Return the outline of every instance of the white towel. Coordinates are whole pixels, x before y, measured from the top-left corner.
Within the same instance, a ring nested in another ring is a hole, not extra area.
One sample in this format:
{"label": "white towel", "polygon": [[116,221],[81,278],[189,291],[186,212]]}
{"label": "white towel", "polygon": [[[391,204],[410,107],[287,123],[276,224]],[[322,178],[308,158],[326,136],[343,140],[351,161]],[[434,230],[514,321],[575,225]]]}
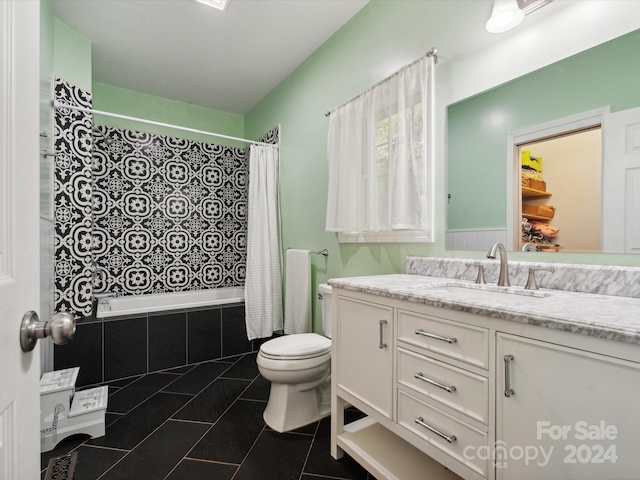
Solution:
{"label": "white towel", "polygon": [[310,252],[308,250],[288,249],[286,252],[286,289],[284,330],[285,334],[306,333],[311,332],[312,323],[311,304]]}

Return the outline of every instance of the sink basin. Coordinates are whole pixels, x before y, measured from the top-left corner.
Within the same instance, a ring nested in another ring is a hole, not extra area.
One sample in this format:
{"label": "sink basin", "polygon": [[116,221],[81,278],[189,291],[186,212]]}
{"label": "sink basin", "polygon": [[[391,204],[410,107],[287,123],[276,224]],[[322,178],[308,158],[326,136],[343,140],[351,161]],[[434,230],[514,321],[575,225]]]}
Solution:
{"label": "sink basin", "polygon": [[504,304],[529,304],[539,302],[550,295],[547,293],[534,290],[528,290],[505,287],[501,287],[470,284],[471,285],[455,285],[436,287],[429,289],[425,289],[424,293],[430,296],[446,297],[447,299],[465,301],[488,302]]}
{"label": "sink basin", "polygon": [[473,284],[470,283],[466,284],[445,285],[446,287],[461,288],[492,292],[501,294],[516,295],[535,297],[541,298],[550,296],[550,294],[544,291],[539,290],[525,289],[522,287],[515,286],[505,287],[489,284]]}

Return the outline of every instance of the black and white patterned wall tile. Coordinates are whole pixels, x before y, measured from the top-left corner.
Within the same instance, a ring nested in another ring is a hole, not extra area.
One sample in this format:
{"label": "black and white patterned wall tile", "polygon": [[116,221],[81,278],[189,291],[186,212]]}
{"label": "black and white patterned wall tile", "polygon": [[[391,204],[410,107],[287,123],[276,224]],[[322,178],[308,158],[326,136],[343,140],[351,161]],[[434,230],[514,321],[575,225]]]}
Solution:
{"label": "black and white patterned wall tile", "polygon": [[93,250],[100,271],[96,291],[114,291],[127,294],[157,293],[244,285],[245,276],[247,199],[247,171],[246,149],[229,147],[97,125],[94,129],[93,206],[94,225]]}
{"label": "black and white patterned wall tile", "polygon": [[260,137],[256,139],[256,141],[266,143],[278,145],[279,141],[280,131],[280,126],[278,125],[264,134]]}
{"label": "black and white patterned wall tile", "polygon": [[[70,311],[78,315],[86,315],[91,313],[92,279],[91,251],[92,245],[92,180],[91,176],[92,124],[91,114],[65,109],[57,108],[55,112],[55,129],[54,133],[55,149],[54,202],[54,236],[55,274],[54,311]],[[60,79],[55,80],[55,100],[71,105],[91,108],[92,104],[91,94]]]}

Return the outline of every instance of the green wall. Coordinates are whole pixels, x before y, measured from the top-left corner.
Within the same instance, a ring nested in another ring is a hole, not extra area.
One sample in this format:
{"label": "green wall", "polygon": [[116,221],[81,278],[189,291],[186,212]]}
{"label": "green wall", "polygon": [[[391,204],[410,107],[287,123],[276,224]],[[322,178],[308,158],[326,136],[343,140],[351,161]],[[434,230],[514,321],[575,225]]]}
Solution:
{"label": "green wall", "polygon": [[336,234],[325,231],[327,183],[326,144],[329,120],[324,113],[343,103],[404,65],[425,54],[433,45],[439,28],[424,29],[424,18],[439,14],[442,25],[455,13],[453,8],[442,10],[444,2],[386,2],[373,0],[366,6],[312,55],[292,74],[245,116],[245,131],[249,137],[255,137],[274,124],[281,124],[281,199],[283,242],[285,247],[316,249],[328,248],[330,253],[326,261],[322,258],[313,258],[315,283],[339,276],[403,272],[406,255],[428,255],[430,245],[408,244],[338,244]]}
{"label": "green wall", "polygon": [[[93,108],[122,115],[147,119],[157,122],[177,125],[193,129],[219,133],[230,136],[244,138],[244,120],[243,116],[145,94],[92,81],[92,46],[90,41],[53,16],[50,0],[42,0],[41,29],[47,36],[41,42],[42,68],[52,68],[55,75],[93,94]],[[191,139],[233,146],[245,146],[245,143],[224,139],[126,120],[96,115],[94,121],[99,124]],[[52,67],[48,66],[50,49],[52,52]],[[52,24],[53,32],[49,35],[49,24]]]}
{"label": "green wall", "polygon": [[85,90],[90,92],[92,87],[92,59],[91,42],[56,18],[54,21],[54,74],[58,77],[63,79]]}
{"label": "green wall", "polygon": [[[96,82],[93,86],[93,101],[94,109],[115,113],[122,115],[150,120],[209,132],[213,132],[244,139],[244,116],[233,114],[141,93]],[[96,115],[94,121],[99,124],[148,132],[152,133],[232,146],[246,146],[245,143],[210,136],[202,134],[181,131],[164,127],[110,117]]]}
{"label": "green wall", "polygon": [[[446,2],[385,2],[373,0],[327,41],[292,74],[245,116],[245,131],[251,139],[275,124],[281,124],[281,201],[283,246],[315,250],[329,248],[329,257],[312,256],[313,285],[334,277],[404,272],[406,255],[429,255],[433,247],[428,244],[338,244],[336,234],[325,231],[327,184],[326,142],[329,121],[324,113],[347,101],[383,78],[427,52],[455,13],[455,8],[446,7]],[[318,302],[314,300],[314,329],[320,329],[320,312]],[[431,22],[430,28],[425,28],[425,19],[439,15],[439,22]]]}
{"label": "green wall", "polygon": [[614,112],[640,106],[640,31],[636,31],[554,64],[487,92],[448,107],[448,192],[452,196],[448,206],[448,228],[453,229],[506,227],[506,139],[508,133],[582,112],[609,105]]}

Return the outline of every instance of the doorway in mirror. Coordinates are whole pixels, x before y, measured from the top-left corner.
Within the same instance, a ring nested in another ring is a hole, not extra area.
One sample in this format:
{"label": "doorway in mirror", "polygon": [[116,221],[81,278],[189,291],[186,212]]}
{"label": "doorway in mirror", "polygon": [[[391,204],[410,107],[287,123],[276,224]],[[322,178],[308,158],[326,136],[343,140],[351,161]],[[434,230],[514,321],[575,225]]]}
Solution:
{"label": "doorway in mirror", "polygon": [[521,194],[518,199],[521,220],[520,247],[530,242],[539,251],[601,252],[601,203],[602,135],[600,125],[586,129],[570,132],[517,146],[521,163]]}

